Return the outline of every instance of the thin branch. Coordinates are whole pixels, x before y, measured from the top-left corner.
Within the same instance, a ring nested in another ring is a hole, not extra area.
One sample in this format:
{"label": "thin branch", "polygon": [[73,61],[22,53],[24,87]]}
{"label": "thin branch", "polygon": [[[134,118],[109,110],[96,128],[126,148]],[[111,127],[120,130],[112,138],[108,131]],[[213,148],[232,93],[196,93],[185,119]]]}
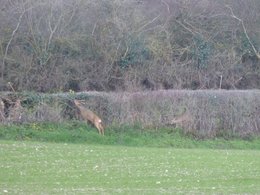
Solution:
{"label": "thin branch", "polygon": [[123,60],[125,58],[127,54],[129,49],[127,43],[126,44],[127,48],[124,55],[123,56]]}
{"label": "thin branch", "polygon": [[147,26],[151,24],[161,16],[160,14],[158,15],[150,21],[145,24],[136,31],[137,32],[141,31],[143,29]]}
{"label": "thin branch", "polygon": [[91,34],[92,34],[93,37],[94,35],[94,33],[97,25],[97,21],[94,25],[93,29]]}
{"label": "thin branch", "polygon": [[51,18],[53,17],[52,10],[52,6],[51,9],[51,15],[49,19],[49,27],[50,33],[47,45],[47,49],[46,50],[50,49],[49,48],[54,34],[57,30],[59,25],[60,25],[62,17],[63,17],[63,15],[61,12],[57,22],[56,23],[53,29],[51,22]]}
{"label": "thin branch", "polygon": [[196,35],[194,34],[199,34],[199,33],[195,31],[194,33],[193,30],[189,28],[179,21],[177,19],[176,22],[186,30],[190,32],[191,34]]}
{"label": "thin branch", "polygon": [[120,42],[119,42],[116,50],[115,59],[117,57],[119,48],[120,48],[121,44],[121,39]]}
{"label": "thin branch", "polygon": [[1,78],[5,77],[4,76],[5,66],[5,60],[7,57],[8,51],[11,43],[14,38],[14,37],[16,33],[19,28],[22,21],[22,19],[26,11],[27,10],[24,10],[19,17],[18,22],[15,28],[12,33],[10,40],[9,40],[7,45],[5,51],[2,63],[2,67]]}
{"label": "thin branch", "polygon": [[260,59],[260,55],[253,44],[248,34],[245,26],[243,20],[237,17],[234,13],[232,8],[228,5],[225,6],[230,10],[231,14],[231,18],[232,17],[240,22],[242,26],[244,33],[249,43],[255,54],[258,59]]}
{"label": "thin branch", "polygon": [[69,19],[67,21],[66,19],[66,24],[65,24],[63,29],[61,29],[61,32],[62,34],[63,30],[68,28],[72,21],[75,15],[76,11],[78,8],[78,4],[75,6],[73,6],[73,10],[71,14]]}
{"label": "thin branch", "polygon": [[165,0],[161,0],[161,1],[167,8],[168,13],[170,13],[170,9],[169,5]]}

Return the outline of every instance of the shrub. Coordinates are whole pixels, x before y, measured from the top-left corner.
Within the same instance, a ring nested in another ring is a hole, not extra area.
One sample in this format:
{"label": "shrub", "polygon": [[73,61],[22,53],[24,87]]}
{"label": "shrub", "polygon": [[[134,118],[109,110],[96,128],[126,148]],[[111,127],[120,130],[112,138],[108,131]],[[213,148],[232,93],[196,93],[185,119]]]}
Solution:
{"label": "shrub", "polygon": [[[106,126],[115,126],[128,125],[133,126],[137,124],[142,128],[155,128],[168,126],[172,128],[178,127],[183,129],[184,133],[199,137],[213,137],[223,135],[228,137],[236,135],[244,137],[260,133],[260,98],[259,100],[260,91],[256,90],[244,91],[210,90],[201,90],[197,91],[183,90],[162,90],[160,91],[141,92],[129,93],[110,93],[90,92],[50,94],[24,94],[16,95],[16,97],[21,97],[25,115],[25,122],[46,121],[63,121],[75,119],[75,110],[73,110],[73,105],[68,102],[73,99],[78,99],[85,100],[86,106],[99,115],[103,120]],[[176,124],[172,123],[173,119],[184,114],[185,112],[189,112],[189,119]]]}

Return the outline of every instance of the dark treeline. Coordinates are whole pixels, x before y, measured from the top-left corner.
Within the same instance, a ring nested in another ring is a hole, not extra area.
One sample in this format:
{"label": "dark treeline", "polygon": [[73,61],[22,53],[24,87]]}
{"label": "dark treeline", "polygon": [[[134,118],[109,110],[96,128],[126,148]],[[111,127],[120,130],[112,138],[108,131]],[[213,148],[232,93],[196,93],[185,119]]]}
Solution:
{"label": "dark treeline", "polygon": [[17,91],[25,90],[43,92],[92,90],[103,91],[124,91],[167,89],[245,89],[260,88],[260,62],[259,58],[260,38],[260,0],[115,0],[44,0],[0,0],[0,90],[10,90],[10,87]]}

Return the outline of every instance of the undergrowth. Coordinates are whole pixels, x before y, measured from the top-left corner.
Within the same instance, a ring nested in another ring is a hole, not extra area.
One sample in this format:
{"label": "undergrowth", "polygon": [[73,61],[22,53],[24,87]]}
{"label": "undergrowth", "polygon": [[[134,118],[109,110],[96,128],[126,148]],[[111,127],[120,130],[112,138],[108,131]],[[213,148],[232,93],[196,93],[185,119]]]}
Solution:
{"label": "undergrowth", "polygon": [[260,149],[260,137],[252,137],[244,139],[232,136],[228,140],[226,136],[207,139],[197,138],[190,134],[184,134],[182,130],[167,127],[163,128],[143,128],[139,125],[129,126],[111,126],[106,128],[105,136],[100,136],[95,128],[82,122],[72,121],[73,122],[59,123],[34,123],[18,125],[0,125],[0,140],[34,141],[62,143],[84,143],[88,144],[111,145],[136,146],[137,147],[164,147],[187,148],[200,148],[223,149]]}

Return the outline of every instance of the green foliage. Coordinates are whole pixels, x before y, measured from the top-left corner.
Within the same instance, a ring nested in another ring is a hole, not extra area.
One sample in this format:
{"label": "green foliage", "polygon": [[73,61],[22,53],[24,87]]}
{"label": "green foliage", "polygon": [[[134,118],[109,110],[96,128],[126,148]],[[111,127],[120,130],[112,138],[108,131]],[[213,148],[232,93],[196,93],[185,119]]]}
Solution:
{"label": "green foliage", "polygon": [[92,36],[88,36],[80,35],[75,41],[78,46],[79,46],[80,50],[80,57],[83,59],[85,59],[97,61],[102,60],[102,52],[100,51],[103,49],[99,47],[97,39],[96,41]]}
{"label": "green foliage", "polygon": [[194,41],[195,45],[193,51],[194,58],[197,60],[197,67],[200,69],[204,69],[208,67],[208,61],[212,52],[212,48],[213,50],[211,43],[207,41],[205,41],[202,37],[198,36],[194,38]]}
{"label": "green foliage", "polygon": [[32,107],[46,100],[43,95],[38,93],[28,92],[29,93],[24,93],[23,92],[22,97],[26,100],[22,102],[22,105],[26,107]]}
{"label": "green foliage", "polygon": [[33,55],[35,61],[33,62],[40,66],[47,65],[51,57],[52,53],[52,51],[48,48],[46,46],[46,41],[42,35],[35,35],[33,39],[31,38],[22,36],[17,38],[17,44],[21,45],[23,50],[28,54],[26,55]]}
{"label": "green foliage", "polygon": [[130,66],[132,67],[133,66],[137,65],[144,64],[146,60],[148,60],[150,56],[150,52],[148,48],[146,46],[143,40],[144,40],[143,38],[139,37],[130,36],[127,40],[125,44],[126,44],[125,47],[126,52],[121,57],[119,60],[118,65],[122,68],[126,68]]}
{"label": "green foliage", "polygon": [[80,49],[78,45],[74,39],[68,38],[69,39],[63,38],[58,38],[52,43],[51,47],[50,51],[51,49],[52,54],[59,56],[59,55],[64,56],[71,58],[75,58],[80,56]]}
{"label": "green foliage", "polygon": [[241,43],[240,42],[241,46],[241,49],[243,54],[252,52],[253,53],[252,47],[249,42],[245,34],[243,33],[244,34],[240,35]]}
{"label": "green foliage", "polygon": [[51,45],[50,50],[52,54],[58,57],[60,57],[60,56],[72,59],[81,59],[96,60],[100,60],[101,56],[100,52],[100,48],[97,47],[96,41],[93,37],[82,34],[78,34],[74,36],[76,37],[64,37],[55,39]]}

